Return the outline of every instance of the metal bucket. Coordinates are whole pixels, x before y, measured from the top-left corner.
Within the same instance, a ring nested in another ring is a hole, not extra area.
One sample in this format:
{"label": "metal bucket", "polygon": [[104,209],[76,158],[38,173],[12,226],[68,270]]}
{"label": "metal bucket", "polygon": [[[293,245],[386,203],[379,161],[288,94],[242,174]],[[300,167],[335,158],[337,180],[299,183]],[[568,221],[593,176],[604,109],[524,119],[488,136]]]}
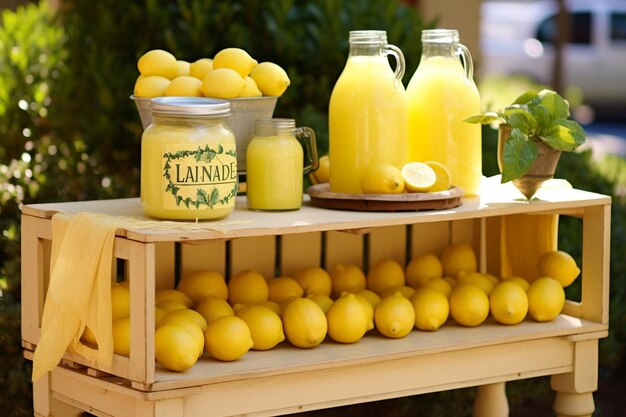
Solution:
{"label": "metal bucket", "polygon": [[[254,127],[256,119],[272,118],[278,97],[276,96],[264,96],[262,97],[238,98],[228,100],[231,107],[231,114],[226,121],[228,125],[232,130],[236,139],[238,172],[246,172],[246,160],[245,160],[247,145],[254,136]],[[152,122],[152,115],[150,109],[150,98],[141,98],[131,95],[130,97],[135,103],[144,129],[148,127]]]}

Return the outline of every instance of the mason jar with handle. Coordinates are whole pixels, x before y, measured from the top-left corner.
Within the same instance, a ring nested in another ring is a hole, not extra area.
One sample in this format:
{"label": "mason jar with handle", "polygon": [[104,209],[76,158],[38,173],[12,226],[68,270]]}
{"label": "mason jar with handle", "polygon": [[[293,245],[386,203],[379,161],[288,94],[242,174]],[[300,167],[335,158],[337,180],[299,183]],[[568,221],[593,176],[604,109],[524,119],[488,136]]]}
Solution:
{"label": "mason jar with handle", "polygon": [[275,118],[255,120],[255,133],[246,150],[247,172],[246,185],[247,203],[248,209],[268,211],[296,210],[301,207],[303,196],[303,175],[316,169],[318,165],[318,158],[316,144],[316,137],[314,131],[308,127],[297,127],[294,119]]}
{"label": "mason jar with handle", "polygon": [[470,51],[460,42],[458,30],[435,29],[422,31],[422,54],[420,62],[407,87],[409,123],[409,159],[413,161],[423,161],[434,160],[440,162],[449,170],[452,184],[461,187],[466,195],[474,195],[478,193],[482,171],[481,129],[479,125],[463,122],[467,117],[480,113],[480,96],[473,79],[473,66]]}
{"label": "mason jar with handle", "polygon": [[[407,138],[407,107],[406,94],[402,81],[405,69],[404,57],[400,49],[387,43],[386,31],[370,30],[359,30],[349,32],[349,53],[345,67],[333,89],[329,105],[329,146],[330,168],[330,189],[334,192],[356,194],[361,194],[361,175],[368,165],[376,163],[389,163],[400,168],[407,160],[408,143]],[[395,70],[391,69],[388,59],[389,54],[395,58]]]}

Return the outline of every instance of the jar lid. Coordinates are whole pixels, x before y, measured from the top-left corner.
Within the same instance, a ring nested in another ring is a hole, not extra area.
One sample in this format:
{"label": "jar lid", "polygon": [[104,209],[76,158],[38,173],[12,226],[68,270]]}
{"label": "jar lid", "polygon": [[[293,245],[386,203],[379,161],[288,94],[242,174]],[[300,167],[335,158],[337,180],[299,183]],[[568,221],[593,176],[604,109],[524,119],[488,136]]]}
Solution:
{"label": "jar lid", "polygon": [[200,116],[226,116],[230,115],[230,104],[227,100],[199,97],[184,97],[171,96],[167,97],[159,97],[151,99],[150,104],[150,108],[153,113],[177,115]]}
{"label": "jar lid", "polygon": [[255,122],[255,134],[261,136],[267,136],[280,135],[291,134],[295,131],[296,125],[294,119],[280,118],[270,118],[266,119],[257,119]]}
{"label": "jar lid", "polygon": [[458,30],[454,29],[429,29],[422,31],[422,36],[421,38],[423,42],[444,43],[458,43],[460,39]]}
{"label": "jar lid", "polygon": [[386,31],[382,30],[356,30],[349,32],[349,43],[354,44],[382,45],[385,45],[387,42],[387,36]]}

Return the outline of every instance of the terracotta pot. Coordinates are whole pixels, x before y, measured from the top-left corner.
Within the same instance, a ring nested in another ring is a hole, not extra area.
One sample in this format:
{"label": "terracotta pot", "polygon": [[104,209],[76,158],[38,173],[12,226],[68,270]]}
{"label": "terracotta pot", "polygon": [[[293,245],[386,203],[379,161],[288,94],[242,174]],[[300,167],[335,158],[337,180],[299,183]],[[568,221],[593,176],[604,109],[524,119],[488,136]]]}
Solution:
{"label": "terracotta pot", "polygon": [[[543,142],[537,142],[538,154],[533,164],[523,176],[517,179],[512,182],[529,201],[541,186],[544,181],[553,178],[561,153],[562,152],[552,148]],[[504,143],[508,139],[511,132],[511,127],[506,125],[500,125],[499,130],[497,156],[500,172],[502,172],[503,156]]]}

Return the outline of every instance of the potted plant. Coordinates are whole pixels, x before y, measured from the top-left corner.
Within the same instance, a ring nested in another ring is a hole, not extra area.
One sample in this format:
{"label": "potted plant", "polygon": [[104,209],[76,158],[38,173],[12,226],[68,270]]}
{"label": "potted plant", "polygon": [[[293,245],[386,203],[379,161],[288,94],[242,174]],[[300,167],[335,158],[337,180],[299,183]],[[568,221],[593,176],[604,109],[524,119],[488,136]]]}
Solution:
{"label": "potted plant", "polygon": [[501,183],[512,181],[515,185],[529,200],[545,180],[552,178],[561,153],[572,151],[586,141],[584,129],[575,121],[570,119],[569,103],[556,92],[548,90],[528,91],[517,98],[512,104],[497,112],[488,112],[467,118],[465,122],[486,124],[499,123],[498,162],[502,176]]}

